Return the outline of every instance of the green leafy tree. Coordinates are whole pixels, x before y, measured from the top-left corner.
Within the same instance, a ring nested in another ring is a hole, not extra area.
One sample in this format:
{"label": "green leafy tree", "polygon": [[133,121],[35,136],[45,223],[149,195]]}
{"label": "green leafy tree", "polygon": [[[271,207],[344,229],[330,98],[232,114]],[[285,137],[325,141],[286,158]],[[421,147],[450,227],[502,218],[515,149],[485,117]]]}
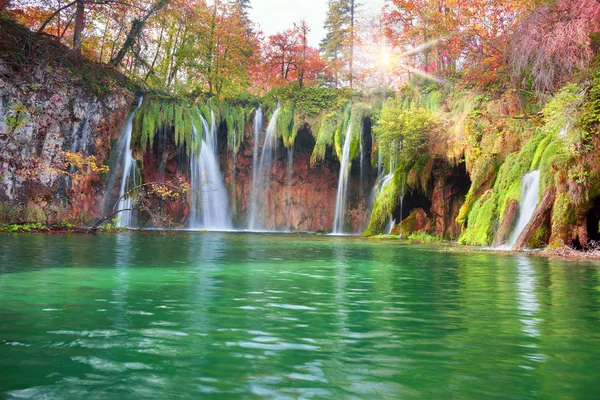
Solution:
{"label": "green leafy tree", "polygon": [[430,111],[424,108],[411,107],[407,109],[402,107],[401,102],[392,98],[386,102],[380,113],[376,124],[373,129],[375,134],[380,153],[388,166],[391,159],[393,165],[411,165],[422,152],[428,143],[430,135],[436,131],[438,126],[438,121],[434,114]]}
{"label": "green leafy tree", "polygon": [[330,64],[330,75],[333,76],[333,82],[336,87],[339,86],[343,77],[347,79],[351,88],[353,87],[354,52],[355,42],[355,22],[356,12],[360,5],[353,0],[329,0],[327,15],[324,26],[326,30],[326,36],[321,42],[321,51]]}

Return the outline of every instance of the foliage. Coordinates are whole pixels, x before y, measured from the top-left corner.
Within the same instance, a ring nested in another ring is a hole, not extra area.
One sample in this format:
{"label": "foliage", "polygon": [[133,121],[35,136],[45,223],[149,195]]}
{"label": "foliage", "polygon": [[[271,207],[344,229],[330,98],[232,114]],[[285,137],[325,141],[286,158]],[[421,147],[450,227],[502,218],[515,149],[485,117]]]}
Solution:
{"label": "foliage", "polygon": [[399,203],[400,195],[402,188],[404,184],[401,176],[401,172],[397,170],[387,185],[380,190],[376,197],[368,227],[363,234],[365,236],[371,236],[375,234],[383,232],[387,220]]}
{"label": "foliage", "polygon": [[[199,151],[201,144],[201,129],[202,125],[199,118],[200,116],[198,109],[175,99],[168,100],[156,99],[147,99],[142,104],[134,116],[133,126],[132,139],[141,149],[143,153],[148,149],[152,150],[154,143],[155,134],[160,130],[165,130],[169,132],[173,132],[173,140],[176,145],[186,149],[187,153],[190,154],[195,151]],[[194,139],[193,130],[194,125],[199,133]]]}
{"label": "foliage", "polygon": [[29,232],[36,231],[34,232],[43,231],[47,231],[50,229],[41,223],[37,222],[32,223],[18,224],[7,224],[9,225],[0,224],[0,232]]}
{"label": "foliage", "polygon": [[425,244],[442,243],[442,237],[432,235],[424,231],[419,231],[409,235],[407,239],[408,242],[416,244]]}
{"label": "foliage", "polygon": [[295,103],[287,103],[282,105],[277,116],[277,121],[278,135],[282,137],[284,145],[289,148],[293,147],[297,131],[294,123]]}
{"label": "foliage", "polygon": [[512,40],[512,50],[510,54],[510,65],[516,80],[520,80],[523,85],[527,86],[531,85],[540,97],[545,97],[549,90],[558,88],[576,73],[586,69],[592,57],[590,34],[597,31],[600,27],[600,4],[594,0],[561,0],[541,5],[524,17],[517,28]]}
{"label": "foliage", "polygon": [[401,101],[397,99],[389,99],[384,105],[373,129],[384,165],[401,165],[411,164],[429,143],[429,137],[437,130],[439,123],[436,116],[425,108],[404,108]]}
{"label": "foliage", "polygon": [[[115,202],[112,208],[89,229],[94,231],[105,225],[106,230],[113,230],[113,225],[117,223],[113,218],[124,210],[119,209],[120,201],[125,198],[131,199],[132,209],[140,211],[145,216],[155,224],[159,226],[168,226],[173,222],[161,212],[164,204],[175,203],[182,205],[187,201],[186,196],[190,189],[189,184],[184,177],[180,175],[176,175],[171,181],[153,182],[148,182],[132,187],[118,199]],[[105,224],[107,220],[112,220],[112,223]]]}

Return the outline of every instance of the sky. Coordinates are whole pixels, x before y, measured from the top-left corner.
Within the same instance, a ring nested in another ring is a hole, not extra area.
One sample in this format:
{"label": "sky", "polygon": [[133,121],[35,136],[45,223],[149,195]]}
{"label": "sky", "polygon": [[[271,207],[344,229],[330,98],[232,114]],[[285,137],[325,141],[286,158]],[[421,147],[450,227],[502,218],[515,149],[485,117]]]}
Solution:
{"label": "sky", "polygon": [[[259,24],[266,37],[286,29],[292,28],[294,22],[299,22],[302,18],[306,20],[311,29],[309,36],[309,44],[313,47],[318,47],[321,40],[325,35],[325,31],[323,25],[326,17],[327,7],[327,0],[251,0],[252,9],[250,12],[250,16],[253,21]],[[363,0],[359,2],[363,4],[362,9],[369,12],[375,12],[380,10],[384,3],[384,0]]]}

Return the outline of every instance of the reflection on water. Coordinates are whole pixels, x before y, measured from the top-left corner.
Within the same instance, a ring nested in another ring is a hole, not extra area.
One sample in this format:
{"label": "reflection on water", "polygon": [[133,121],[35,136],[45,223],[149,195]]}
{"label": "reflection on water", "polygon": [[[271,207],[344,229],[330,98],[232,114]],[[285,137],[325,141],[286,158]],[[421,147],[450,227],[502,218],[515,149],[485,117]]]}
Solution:
{"label": "reflection on water", "polygon": [[171,234],[154,232],[111,235],[46,236],[42,235],[0,236],[0,383],[0,398],[260,398],[516,398],[598,398],[600,390],[594,371],[600,370],[600,290],[600,276],[595,265],[549,261],[535,258],[481,253],[465,254],[438,248],[376,242],[353,238],[186,232]]}
{"label": "reflection on water", "polygon": [[540,333],[536,327],[541,321],[535,316],[539,310],[539,304],[535,292],[537,283],[534,271],[530,259],[525,256],[518,256],[516,260],[518,274],[517,277],[518,299],[522,317],[520,320],[523,324],[523,332],[532,337],[538,337]]}

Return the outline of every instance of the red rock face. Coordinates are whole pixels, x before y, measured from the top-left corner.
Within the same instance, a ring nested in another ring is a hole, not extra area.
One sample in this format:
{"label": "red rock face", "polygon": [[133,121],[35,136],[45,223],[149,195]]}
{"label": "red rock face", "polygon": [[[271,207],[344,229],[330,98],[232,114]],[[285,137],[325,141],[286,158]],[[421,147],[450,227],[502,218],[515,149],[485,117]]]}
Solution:
{"label": "red rock face", "polygon": [[[271,178],[264,195],[265,203],[257,207],[265,211],[258,215],[262,228],[269,230],[314,231],[331,232],[334,218],[339,169],[339,161],[328,158],[311,166],[310,159],[313,145],[309,140],[301,141],[302,135],[310,135],[305,131],[298,135],[294,152],[292,178],[289,186],[287,152],[280,143],[271,167]],[[221,162],[234,213],[235,226],[242,229],[246,228],[251,204],[253,141],[251,133],[247,131],[245,140],[236,158],[235,172],[233,168],[233,158],[221,152]],[[360,169],[357,161],[349,179],[349,183],[345,230],[349,233],[360,233],[366,225],[368,216],[367,203],[368,194],[374,183],[373,172],[369,169],[364,175],[362,196],[360,189]]]}

